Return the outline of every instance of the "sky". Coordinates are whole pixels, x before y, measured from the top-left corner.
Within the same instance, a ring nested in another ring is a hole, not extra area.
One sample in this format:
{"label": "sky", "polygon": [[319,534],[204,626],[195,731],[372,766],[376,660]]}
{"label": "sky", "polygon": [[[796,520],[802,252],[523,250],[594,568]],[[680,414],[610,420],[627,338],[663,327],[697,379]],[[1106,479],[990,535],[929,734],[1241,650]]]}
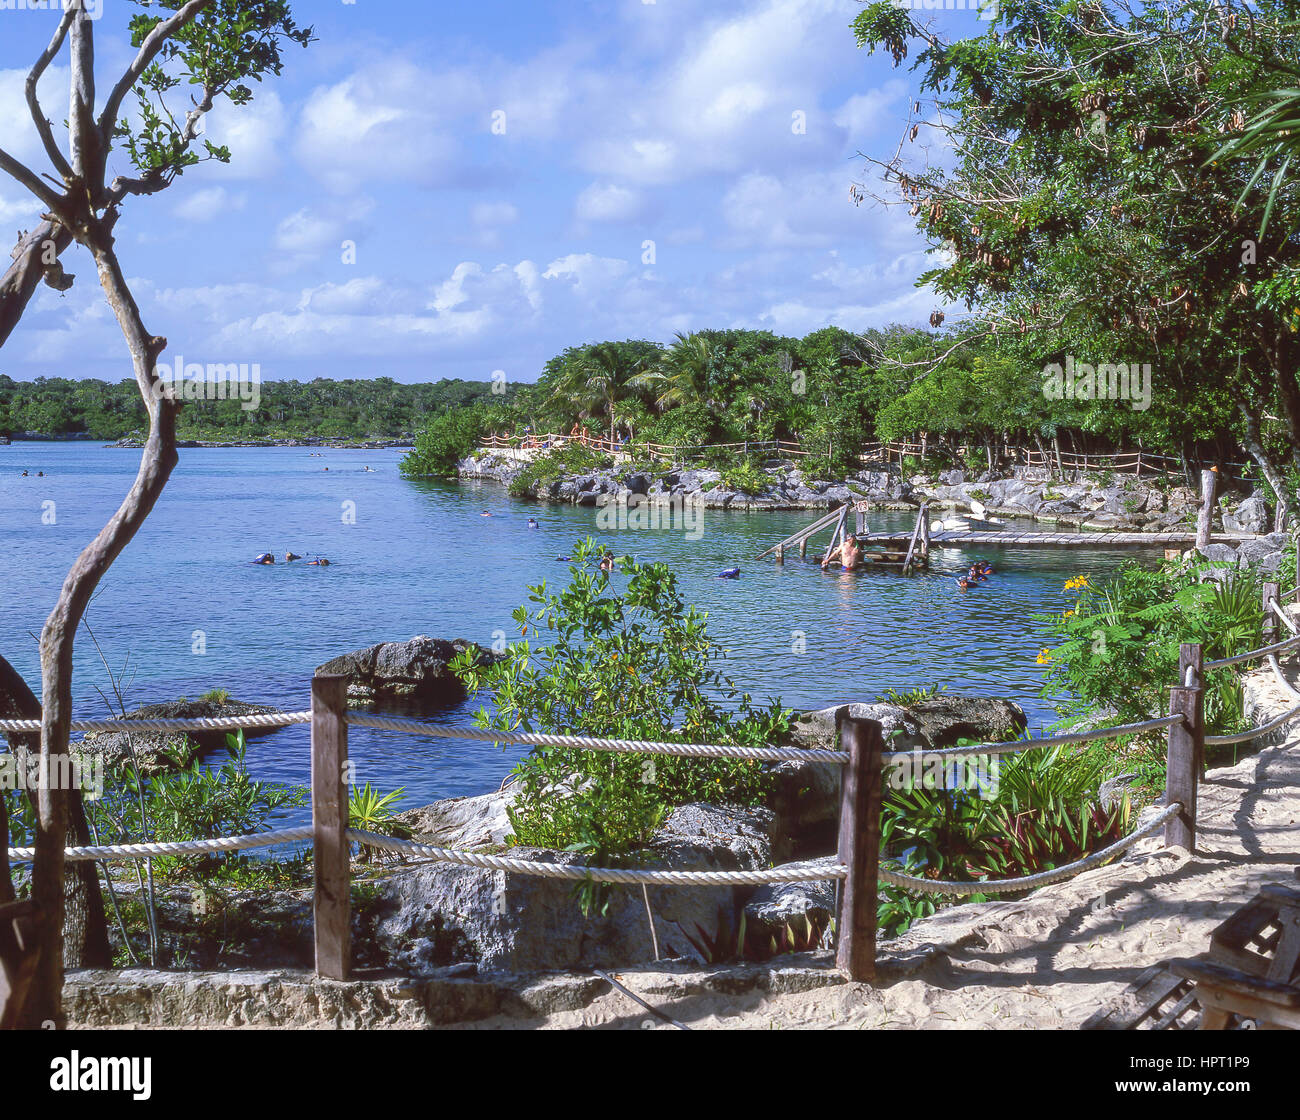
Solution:
{"label": "sky", "polygon": [[[455,377],[533,382],[548,359],[568,347],[608,338],[670,339],[678,331],[742,326],[798,336],[830,324],[857,331],[894,322],[921,324],[940,303],[914,282],[933,260],[904,208],[852,203],[849,187],[867,173],[860,152],[887,157],[898,144],[915,76],[857,48],[849,24],[860,6],[852,0],[354,0],[298,0],[295,17],[315,27],[319,42],[287,50],[283,74],[257,86],[251,106],[219,106],[207,122],[206,137],[231,148],[232,163],[196,166],[159,196],[128,200],[117,228],[118,249],[150,330],[170,339],[166,361],[256,363],[265,379],[388,376],[405,383]],[[63,257],[77,281],[66,295],[44,287],[0,355],[0,371],[13,377],[130,377],[126,348],[83,249]],[[0,146],[40,171],[49,170],[23,102],[23,81],[58,18],[16,2],[0,9]],[[102,0],[96,32],[98,87],[106,90],[131,56],[125,25],[138,8],[127,0]],[[17,185],[0,176],[0,233],[7,246],[40,212]],[[47,118],[67,118],[67,48],[39,87]],[[960,36],[984,30],[974,12],[934,12],[942,31]],[[109,171],[130,170],[119,151]]]}

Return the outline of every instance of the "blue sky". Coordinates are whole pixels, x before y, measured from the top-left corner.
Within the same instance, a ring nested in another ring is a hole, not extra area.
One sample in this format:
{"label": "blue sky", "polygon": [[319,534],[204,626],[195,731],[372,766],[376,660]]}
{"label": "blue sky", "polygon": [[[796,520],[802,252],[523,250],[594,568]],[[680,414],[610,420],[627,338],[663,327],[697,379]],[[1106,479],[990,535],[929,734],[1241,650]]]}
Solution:
{"label": "blue sky", "polygon": [[[119,249],[150,329],[170,338],[169,360],[259,363],[264,377],[389,377],[408,382],[451,376],[533,381],[547,359],[567,346],[604,338],[652,338],[707,327],[752,327],[799,335],[831,323],[850,329],[927,319],[936,299],[913,285],[929,259],[904,209],[852,205],[848,186],[864,172],[859,150],[886,156],[898,142],[913,79],[855,47],[849,25],[859,6],[851,0],[493,0],[451,4],[396,0],[299,0],[296,16],[315,25],[320,42],[288,52],[284,75],[257,88],[252,106],[213,112],[206,134],[232,148],[232,165],[195,167],[162,195],[129,201],[118,227]],[[44,288],[0,356],[0,371],[15,376],[129,377],[124,347],[83,251],[64,258],[78,283],[63,297]],[[21,86],[56,17],[36,11],[0,11],[0,146],[45,170]],[[128,59],[126,0],[105,0],[96,30],[101,91]],[[6,241],[33,223],[37,209],[8,181],[0,182],[0,228]],[[66,116],[67,69],[55,66],[40,87],[46,112],[56,123]],[[937,24],[953,35],[983,30],[973,12],[937,12]],[[356,243],[356,261],[345,261],[344,242]]]}

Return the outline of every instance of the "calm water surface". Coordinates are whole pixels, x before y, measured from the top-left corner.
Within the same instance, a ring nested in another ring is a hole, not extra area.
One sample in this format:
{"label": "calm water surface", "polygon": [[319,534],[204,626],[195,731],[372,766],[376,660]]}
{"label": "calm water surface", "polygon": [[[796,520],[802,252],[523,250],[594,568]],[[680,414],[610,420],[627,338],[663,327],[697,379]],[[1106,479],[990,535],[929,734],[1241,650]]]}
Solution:
{"label": "calm water surface", "polygon": [[[516,637],[510,615],[533,582],[566,579],[568,568],[554,559],[596,528],[597,510],[516,502],[495,484],[412,482],[398,476],[399,452],[277,449],[186,449],[154,514],[112,568],[87,616],[113,670],[124,673],[129,707],[224,688],[240,699],[305,710],[314,666],[345,651],[420,634],[492,642],[495,630]],[[1011,698],[1026,707],[1033,727],[1053,718],[1039,694],[1041,670],[1034,659],[1043,637],[1028,615],[1066,603],[1061,583],[1079,572],[1101,575],[1117,566],[1121,554],[1081,550],[1007,550],[990,554],[998,573],[984,588],[962,594],[949,577],[973,555],[951,549],[934,553],[932,572],[907,579],[887,573],[831,574],[796,560],[781,567],[751,557],[813,519],[817,514],[705,512],[700,540],[666,528],[602,534],[617,551],[672,564],[686,600],[708,612],[710,631],[730,653],[726,671],[757,699],[775,695],[791,707],[820,707],[941,680],[954,692]],[[0,449],[0,649],[39,693],[38,633],[71,563],[116,508],[134,476],[140,453],[84,443],[17,443]],[[480,744],[353,729],[349,738],[360,781],[405,789],[404,806],[496,788],[518,755]],[[249,759],[258,777],[305,784],[309,773],[307,729],[294,726],[250,744]],[[91,641],[78,639],[74,690],[79,718],[104,714],[109,680]],[[333,567],[248,565],[255,553],[328,555]],[[914,514],[873,514],[872,528],[912,528]],[[434,718],[467,724],[478,701]],[[740,580],[719,580],[719,569],[740,565]]]}

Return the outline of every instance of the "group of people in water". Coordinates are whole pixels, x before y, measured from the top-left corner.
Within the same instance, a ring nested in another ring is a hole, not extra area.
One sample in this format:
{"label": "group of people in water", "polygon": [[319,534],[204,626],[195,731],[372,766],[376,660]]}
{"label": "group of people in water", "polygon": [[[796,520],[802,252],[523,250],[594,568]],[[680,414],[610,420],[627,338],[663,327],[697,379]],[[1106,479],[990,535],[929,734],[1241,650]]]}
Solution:
{"label": "group of people in water", "polygon": [[[21,477],[29,477],[29,470],[23,470]],[[44,477],[44,472],[42,471],[36,471],[36,477]]]}
{"label": "group of people in water", "polygon": [[993,566],[988,561],[976,561],[970,567],[967,573],[956,580],[958,587],[963,590],[976,586],[993,574]]}
{"label": "group of people in water", "polygon": [[[847,534],[841,544],[829,550],[821,561],[821,568],[826,569],[836,564],[844,571],[852,571],[862,563],[862,547],[854,535]],[[957,585],[962,591],[976,586],[993,574],[993,565],[987,561],[979,560],[972,563],[967,572],[955,578]]]}
{"label": "group of people in water", "polygon": [[[253,559],[250,563],[262,565],[273,565],[277,562],[275,555],[270,552],[264,552]],[[331,561],[326,557],[317,557],[306,561],[308,566],[331,566]],[[290,551],[286,551],[283,562],[287,563],[303,559],[303,557]]]}

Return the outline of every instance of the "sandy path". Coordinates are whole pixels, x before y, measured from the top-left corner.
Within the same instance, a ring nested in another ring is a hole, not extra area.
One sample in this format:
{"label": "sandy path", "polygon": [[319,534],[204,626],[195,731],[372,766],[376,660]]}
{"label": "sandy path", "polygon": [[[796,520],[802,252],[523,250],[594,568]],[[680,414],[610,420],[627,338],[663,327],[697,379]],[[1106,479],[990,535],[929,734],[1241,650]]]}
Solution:
{"label": "sandy path", "polygon": [[[1159,837],[1143,841],[1121,862],[1041,890],[1026,900],[959,906],[921,923],[903,937],[883,944],[879,986],[839,983],[817,970],[794,968],[775,976],[769,992],[727,993],[725,979],[704,973],[622,972],[618,977],[633,991],[692,1028],[1076,1028],[1153,962],[1204,952],[1210,931],[1266,883],[1294,881],[1300,861],[1300,727],[1297,723],[1284,740],[1232,766],[1209,771],[1200,791],[1198,852],[1161,850]],[[582,1008],[532,1020],[498,1017],[464,1027],[667,1028],[619,993],[609,993]],[[1257,724],[1296,703],[1264,670],[1249,678]]]}

